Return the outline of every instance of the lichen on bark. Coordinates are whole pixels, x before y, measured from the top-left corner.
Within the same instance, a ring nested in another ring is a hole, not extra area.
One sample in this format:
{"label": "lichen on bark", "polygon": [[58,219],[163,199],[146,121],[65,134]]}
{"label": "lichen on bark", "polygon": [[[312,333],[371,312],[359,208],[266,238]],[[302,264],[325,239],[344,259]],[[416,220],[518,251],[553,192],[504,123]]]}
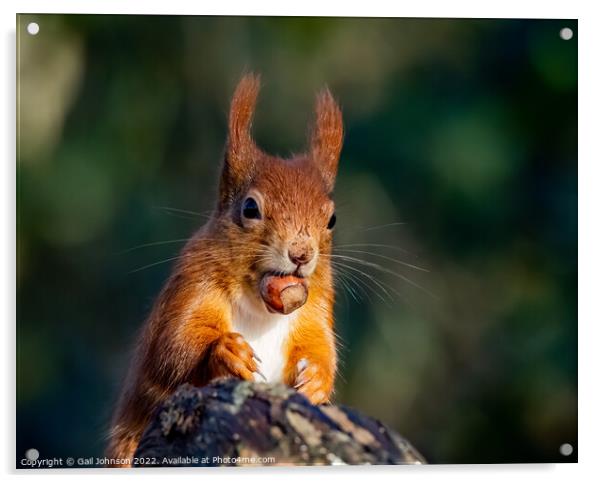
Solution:
{"label": "lichen on bark", "polygon": [[250,465],[410,464],[419,464],[425,461],[407,440],[378,421],[344,406],[328,405],[314,406],[303,396],[287,386],[227,379],[222,379],[202,388],[184,384],[161,406],[143,436],[135,455],[138,464],[193,466]]}

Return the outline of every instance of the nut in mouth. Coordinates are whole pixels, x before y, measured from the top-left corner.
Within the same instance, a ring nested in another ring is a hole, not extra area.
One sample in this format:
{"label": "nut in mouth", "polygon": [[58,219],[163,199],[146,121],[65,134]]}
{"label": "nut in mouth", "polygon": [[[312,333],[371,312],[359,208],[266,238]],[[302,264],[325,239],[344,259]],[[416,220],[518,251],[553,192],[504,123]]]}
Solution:
{"label": "nut in mouth", "polygon": [[268,272],[263,275],[260,284],[260,294],[265,303],[268,310],[273,313],[289,314],[301,307],[306,303],[308,295],[308,284],[306,279],[300,276],[295,273],[284,275],[272,272]]}

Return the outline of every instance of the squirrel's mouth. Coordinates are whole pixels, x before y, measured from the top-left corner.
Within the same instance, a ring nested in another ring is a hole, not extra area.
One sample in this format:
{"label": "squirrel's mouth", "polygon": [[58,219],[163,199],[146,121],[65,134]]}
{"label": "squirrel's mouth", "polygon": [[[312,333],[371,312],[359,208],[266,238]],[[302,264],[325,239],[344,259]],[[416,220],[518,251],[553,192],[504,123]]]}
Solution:
{"label": "squirrel's mouth", "polygon": [[308,296],[308,284],[306,279],[295,272],[290,274],[284,274],[273,272],[266,272],[262,277],[260,284],[260,294],[268,310],[273,313],[289,314],[296,310],[305,304]]}

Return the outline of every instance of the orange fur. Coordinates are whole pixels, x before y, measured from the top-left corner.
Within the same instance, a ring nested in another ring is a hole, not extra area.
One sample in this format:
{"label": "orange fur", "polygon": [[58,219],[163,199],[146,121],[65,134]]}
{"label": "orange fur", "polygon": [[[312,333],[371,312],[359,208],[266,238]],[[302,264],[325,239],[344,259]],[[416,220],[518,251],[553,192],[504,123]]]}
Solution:
{"label": "orange fur", "polygon": [[297,383],[298,367],[299,362],[303,359],[307,360],[308,383],[300,388],[300,392],[307,396],[313,404],[319,404],[329,402],[333,389],[337,360],[335,347],[333,307],[334,297],[329,266],[320,267],[327,273],[316,273],[316,279],[312,280],[313,288],[306,304],[300,309],[300,313],[286,346],[287,360],[284,377],[286,383],[293,386]]}
{"label": "orange fur", "polygon": [[[329,258],[332,234],[327,225],[335,207],[330,197],[333,188],[342,141],[342,117],[335,102],[327,90],[319,95],[316,105],[316,121],[308,154],[285,160],[263,153],[255,144],[249,132],[259,87],[259,78],[248,74],[240,82],[233,96],[230,113],[228,139],[221,178],[217,209],[207,224],[198,231],[185,246],[140,335],[128,376],[114,414],[107,457],[127,459],[132,457],[142,433],[158,404],[186,381],[201,387],[220,375],[251,379],[258,368],[252,349],[242,336],[232,332],[233,305],[244,296],[259,301],[259,285],[262,275],[282,265],[289,247],[308,247],[315,256],[313,269],[297,267],[297,273],[307,278],[309,293],[307,303],[298,309],[283,349],[286,362],[281,380],[300,389],[313,403],[327,402],[332,394],[336,367],[336,355],[333,324],[334,292]],[[260,201],[262,217],[260,223],[241,219],[241,205],[250,192]]]}

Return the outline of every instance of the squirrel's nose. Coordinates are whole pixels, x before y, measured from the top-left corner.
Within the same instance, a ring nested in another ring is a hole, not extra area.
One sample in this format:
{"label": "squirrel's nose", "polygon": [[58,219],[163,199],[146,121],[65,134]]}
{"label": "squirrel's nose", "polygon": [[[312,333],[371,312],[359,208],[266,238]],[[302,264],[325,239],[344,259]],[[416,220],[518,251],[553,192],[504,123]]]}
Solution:
{"label": "squirrel's nose", "polygon": [[313,256],[313,250],[311,246],[307,245],[295,244],[293,243],[288,250],[288,256],[292,263],[296,265],[303,265],[307,263],[312,260]]}

